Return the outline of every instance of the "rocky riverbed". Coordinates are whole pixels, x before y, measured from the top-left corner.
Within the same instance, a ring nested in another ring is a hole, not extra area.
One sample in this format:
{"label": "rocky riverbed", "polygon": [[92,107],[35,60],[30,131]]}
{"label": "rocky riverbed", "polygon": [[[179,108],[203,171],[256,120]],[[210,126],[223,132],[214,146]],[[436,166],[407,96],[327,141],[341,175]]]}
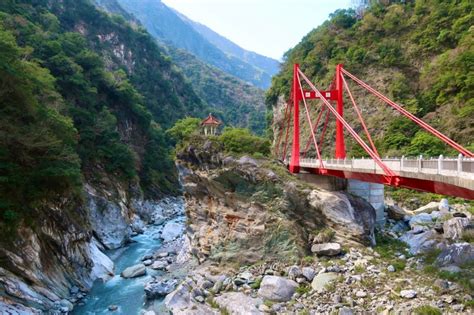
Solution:
{"label": "rocky riverbed", "polygon": [[387,225],[376,227],[373,208],[361,199],[339,192],[327,192],[301,182],[287,173],[278,163],[244,157],[236,158],[222,154],[218,146],[211,141],[198,146],[190,145],[178,154],[185,193],[188,226],[189,252],[200,263],[181,281],[173,277],[155,281],[152,285],[164,293],[175,287],[164,299],[164,311],[179,314],[346,314],[364,313],[395,314],[419,313],[424,314],[458,313],[462,314],[471,312],[473,303],[473,270],[472,219],[469,205],[451,205],[445,200],[410,210],[387,200]]}

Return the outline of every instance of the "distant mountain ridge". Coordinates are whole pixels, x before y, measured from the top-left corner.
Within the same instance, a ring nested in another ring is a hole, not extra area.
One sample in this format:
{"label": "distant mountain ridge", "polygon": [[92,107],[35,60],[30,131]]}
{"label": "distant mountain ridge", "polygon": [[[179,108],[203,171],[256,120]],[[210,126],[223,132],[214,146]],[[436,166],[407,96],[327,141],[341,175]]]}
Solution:
{"label": "distant mountain ridge", "polygon": [[[159,0],[144,0],[140,1],[128,0],[118,0],[118,3],[128,12],[134,15],[145,27],[151,34],[165,43],[190,52],[203,61],[218,68],[227,73],[237,77],[258,87],[265,89],[269,87],[271,83],[271,78],[276,72],[275,66],[270,66],[265,63],[270,63],[268,58],[263,62],[261,56],[246,51],[234,44],[230,45],[228,40],[223,40],[223,37],[208,29],[205,32],[203,27],[197,27],[195,22],[193,22],[179,14],[174,10],[168,7]],[[257,60],[256,65],[244,60]],[[217,46],[227,47],[224,51]],[[276,67],[278,69],[278,63],[275,59]],[[220,43],[217,45],[213,43],[218,42]],[[212,42],[208,39],[212,37]]]}
{"label": "distant mountain ridge", "polygon": [[179,17],[189,24],[198,32],[211,43],[224,52],[263,70],[272,76],[279,73],[280,63],[276,60],[245,49],[223,36],[214,31],[205,25],[194,21],[179,12],[175,11]]}

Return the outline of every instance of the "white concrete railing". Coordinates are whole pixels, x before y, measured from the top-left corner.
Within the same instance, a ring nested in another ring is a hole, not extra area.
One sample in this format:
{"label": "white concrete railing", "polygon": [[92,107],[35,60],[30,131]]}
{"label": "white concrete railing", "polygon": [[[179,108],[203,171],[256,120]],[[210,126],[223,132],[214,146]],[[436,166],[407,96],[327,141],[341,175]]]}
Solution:
{"label": "white concrete railing", "polygon": [[[474,180],[474,158],[467,158],[460,155],[456,158],[443,157],[442,155],[437,158],[432,158],[426,159],[421,156],[417,158],[408,158],[404,157],[398,158],[382,158],[382,161],[393,171],[397,173],[406,172],[432,174],[447,176],[454,176]],[[324,167],[328,169],[355,170],[365,170],[369,173],[384,174],[383,170],[370,158],[365,158],[357,159],[353,158],[347,159],[323,159]],[[305,167],[310,167],[319,168],[320,164],[319,160],[314,158],[300,159],[300,166]]]}

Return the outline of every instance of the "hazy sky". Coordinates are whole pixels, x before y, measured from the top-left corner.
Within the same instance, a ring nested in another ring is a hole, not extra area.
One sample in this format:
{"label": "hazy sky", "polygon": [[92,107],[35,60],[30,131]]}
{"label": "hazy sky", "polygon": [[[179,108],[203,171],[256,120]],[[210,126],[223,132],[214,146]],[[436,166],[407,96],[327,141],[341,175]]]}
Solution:
{"label": "hazy sky", "polygon": [[347,8],[351,5],[351,0],[161,0],[166,4],[182,13],[188,17],[207,26],[246,49],[278,59],[290,48],[297,44],[308,32],[326,20],[329,14],[340,8]]}

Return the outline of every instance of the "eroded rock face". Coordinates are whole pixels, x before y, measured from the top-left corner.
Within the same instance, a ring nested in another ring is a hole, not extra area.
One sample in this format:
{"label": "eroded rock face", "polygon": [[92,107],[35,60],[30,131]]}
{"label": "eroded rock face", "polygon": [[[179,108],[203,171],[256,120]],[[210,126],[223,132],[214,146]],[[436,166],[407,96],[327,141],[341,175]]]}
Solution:
{"label": "eroded rock face", "polygon": [[208,141],[206,143],[189,146],[178,154],[178,167],[181,171],[188,219],[188,232],[193,253],[201,262],[208,258],[215,261],[228,262],[253,263],[264,258],[268,260],[295,260],[309,253],[310,247],[308,243],[309,234],[318,229],[329,228],[335,232],[337,241],[370,244],[374,243],[375,210],[366,200],[343,193],[322,191],[290,175],[284,166],[274,162],[243,158],[237,159],[226,157],[217,143]]}

